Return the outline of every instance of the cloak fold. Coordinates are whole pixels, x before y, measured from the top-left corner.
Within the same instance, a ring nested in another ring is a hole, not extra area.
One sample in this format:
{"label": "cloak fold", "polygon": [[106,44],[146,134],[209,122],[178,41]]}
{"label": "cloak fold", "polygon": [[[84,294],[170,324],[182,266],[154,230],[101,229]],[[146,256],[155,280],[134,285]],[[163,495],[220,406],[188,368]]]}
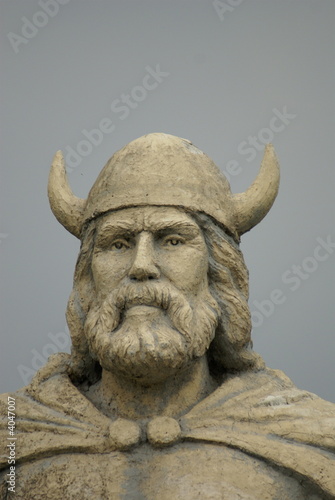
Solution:
{"label": "cloak fold", "polygon": [[[266,369],[259,372],[250,372],[229,376],[219,388],[179,419],[183,441],[205,442],[233,448],[273,465],[300,479],[307,479],[329,498],[335,498],[335,405],[305,391],[299,390],[281,371]],[[40,370],[28,386],[15,393],[1,395],[0,402],[2,420],[0,425],[1,449],[0,469],[8,468],[8,422],[7,418],[8,396],[15,398],[16,414],[16,464],[64,453],[108,453],[111,449],[108,430],[112,420],[101,413],[72,383],[67,373],[69,354],[58,354],[51,357],[47,365]]]}

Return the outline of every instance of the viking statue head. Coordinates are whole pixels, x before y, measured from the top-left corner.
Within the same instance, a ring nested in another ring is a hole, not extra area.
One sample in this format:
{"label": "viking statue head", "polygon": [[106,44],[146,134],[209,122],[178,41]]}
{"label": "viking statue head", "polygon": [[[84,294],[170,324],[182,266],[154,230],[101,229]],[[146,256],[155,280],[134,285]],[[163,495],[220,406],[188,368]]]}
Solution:
{"label": "viking statue head", "polygon": [[210,293],[215,305],[209,303],[208,310],[215,310],[215,332],[207,352],[210,367],[215,374],[246,369],[258,369],[264,365],[262,359],[251,350],[250,333],[251,329],[250,314],[247,303],[248,293],[248,275],[239,246],[240,236],[251,229],[262,220],[271,207],[277,194],[279,183],[279,167],[272,145],[267,146],[258,176],[245,193],[232,194],[227,180],[210,158],[194,146],[190,141],[162,133],[153,133],[131,142],[112,156],[99,175],[86,200],[76,197],[72,192],[67,181],[63,157],[60,151],[56,153],[51,169],[48,189],[51,208],[58,221],[69,231],[83,241],[77,264],[73,290],[69,302],[67,316],[73,344],[72,355],[74,377],[94,379],[99,371],[99,363],[90,350],[89,338],[84,329],[97,323],[98,306],[96,300],[98,293],[92,281],[91,262],[97,221],[108,214],[133,207],[174,207],[189,214],[202,230],[208,249],[208,280]]}

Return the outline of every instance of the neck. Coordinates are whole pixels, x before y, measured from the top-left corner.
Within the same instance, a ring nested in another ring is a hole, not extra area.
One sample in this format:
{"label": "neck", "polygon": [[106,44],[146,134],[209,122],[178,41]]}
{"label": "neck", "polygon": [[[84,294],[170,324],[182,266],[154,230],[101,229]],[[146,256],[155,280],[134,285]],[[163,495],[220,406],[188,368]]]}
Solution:
{"label": "neck", "polygon": [[108,416],[115,416],[132,419],[144,419],[159,415],[164,416],[177,417],[183,414],[212,392],[217,386],[209,373],[206,356],[193,362],[192,366],[184,372],[169,378],[160,383],[147,386],[134,381],[123,378],[103,369],[100,383],[88,397]]}

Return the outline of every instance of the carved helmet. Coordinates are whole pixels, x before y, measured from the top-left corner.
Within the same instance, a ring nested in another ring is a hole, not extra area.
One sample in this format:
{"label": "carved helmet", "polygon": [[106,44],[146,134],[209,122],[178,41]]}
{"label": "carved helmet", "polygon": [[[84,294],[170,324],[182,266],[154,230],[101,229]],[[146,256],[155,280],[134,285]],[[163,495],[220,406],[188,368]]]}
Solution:
{"label": "carved helmet", "polygon": [[162,133],[153,133],[132,141],[112,156],[99,175],[86,200],[76,197],[68,184],[62,152],[58,151],[54,158],[49,177],[48,192],[51,209],[58,221],[70,232],[80,239],[83,226],[90,220],[110,211],[129,207],[146,205],[183,207],[187,210],[207,213],[220,224],[238,241],[241,235],[257,225],[269,211],[277,195],[279,184],[279,167],[272,144],[266,146],[260,170],[254,182],[244,193],[232,194],[228,181],[211,159],[187,140]]}

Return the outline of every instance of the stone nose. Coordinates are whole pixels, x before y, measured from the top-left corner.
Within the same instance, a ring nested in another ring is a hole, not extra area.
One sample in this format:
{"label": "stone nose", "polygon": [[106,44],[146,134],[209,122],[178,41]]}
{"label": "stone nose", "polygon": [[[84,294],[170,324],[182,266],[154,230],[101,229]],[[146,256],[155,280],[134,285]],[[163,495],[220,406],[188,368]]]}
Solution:
{"label": "stone nose", "polygon": [[144,281],[148,280],[159,279],[160,273],[155,260],[155,253],[153,235],[148,232],[144,231],[139,234],[137,238],[134,258],[129,273],[129,278],[134,281]]}

